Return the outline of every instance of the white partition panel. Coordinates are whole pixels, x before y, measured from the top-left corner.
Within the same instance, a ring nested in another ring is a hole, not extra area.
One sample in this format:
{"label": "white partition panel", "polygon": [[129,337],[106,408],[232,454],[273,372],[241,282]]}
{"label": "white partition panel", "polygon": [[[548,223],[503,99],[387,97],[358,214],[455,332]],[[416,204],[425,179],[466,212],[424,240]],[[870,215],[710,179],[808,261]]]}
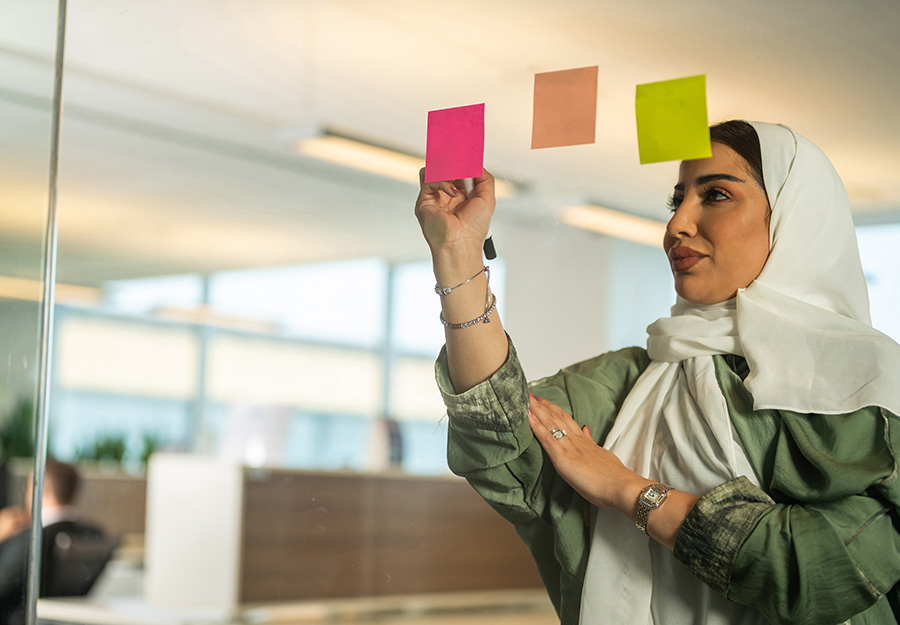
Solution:
{"label": "white partition panel", "polygon": [[152,456],[148,470],[145,577],[144,593],[148,602],[174,607],[232,613],[237,610],[238,602],[242,503],[242,470],[239,464],[224,460],[200,456],[158,453]]}

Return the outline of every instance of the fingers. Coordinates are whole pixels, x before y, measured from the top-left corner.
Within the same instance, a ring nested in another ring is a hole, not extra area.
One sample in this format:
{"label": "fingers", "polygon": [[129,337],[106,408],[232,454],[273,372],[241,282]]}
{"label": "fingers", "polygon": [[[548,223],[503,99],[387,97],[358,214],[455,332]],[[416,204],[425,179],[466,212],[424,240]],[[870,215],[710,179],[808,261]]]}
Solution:
{"label": "fingers", "polygon": [[437,181],[426,183],[424,182],[425,172],[425,167],[419,169],[419,177],[420,187],[422,191],[431,192],[442,191],[451,197],[455,197],[461,193],[462,184],[461,181]]}
{"label": "fingers", "polygon": [[535,414],[533,410],[529,409],[528,417],[529,421],[529,425],[535,437],[545,450],[553,440],[553,436],[550,434],[548,429],[543,425]]}
{"label": "fingers", "polygon": [[533,395],[529,393],[530,398],[529,415],[529,421],[533,431],[541,441],[548,436],[553,439],[551,431],[557,429],[566,431],[566,436],[577,436],[584,433],[582,429],[567,412],[552,402]]}
{"label": "fingers", "polygon": [[[471,179],[473,186],[472,194],[466,194],[470,197],[478,197],[488,202],[493,205],[495,202],[495,177],[487,171],[483,169],[482,176]],[[460,179],[453,181],[458,189],[465,189],[465,181]]]}
{"label": "fingers", "polygon": [[493,175],[485,169],[483,169],[483,173],[481,177],[474,178],[474,195],[480,197],[494,201],[495,197],[495,179]]}
{"label": "fingers", "polygon": [[[451,181],[447,181],[424,183],[425,173],[425,167],[419,169],[419,181],[421,189],[433,191],[439,190],[443,191],[452,197],[459,195],[465,187],[465,182],[462,178]],[[473,178],[474,189],[472,195],[474,197],[480,197],[486,200],[493,202],[495,193],[495,179],[493,175],[485,169],[482,169],[482,176]]]}
{"label": "fingers", "polygon": [[424,183],[421,189],[421,193],[431,193],[442,192],[453,198],[460,196],[462,185],[458,186],[450,181],[441,181],[439,182]]}
{"label": "fingers", "polygon": [[563,435],[558,438],[552,433],[555,430],[544,425],[533,410],[529,410],[529,425],[535,437],[543,448],[547,450],[553,457],[561,451],[560,444],[568,438],[569,431],[564,428],[558,428],[562,431],[566,431],[566,435]]}
{"label": "fingers", "polygon": [[575,422],[567,412],[552,402],[529,393],[530,399],[530,408],[535,414],[539,421],[549,429],[554,427],[575,426]]}

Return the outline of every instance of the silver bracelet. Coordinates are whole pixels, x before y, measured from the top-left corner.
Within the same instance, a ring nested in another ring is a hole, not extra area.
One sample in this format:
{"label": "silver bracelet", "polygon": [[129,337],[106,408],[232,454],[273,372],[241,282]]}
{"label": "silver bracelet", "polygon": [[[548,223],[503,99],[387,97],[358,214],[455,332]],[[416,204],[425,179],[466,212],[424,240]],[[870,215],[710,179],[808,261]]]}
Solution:
{"label": "silver bracelet", "polygon": [[448,323],[443,316],[443,311],[439,315],[441,323],[448,328],[457,329],[461,329],[466,328],[481,322],[490,323],[489,317],[496,308],[496,296],[492,295],[491,303],[489,307],[487,307],[484,313],[475,319],[459,324]]}
{"label": "silver bracelet", "polygon": [[434,288],[436,293],[441,296],[449,295],[452,291],[462,286],[478,277],[481,273],[485,273],[488,281],[490,280],[490,267],[486,265],[470,278],[453,287],[441,287],[436,284]]}

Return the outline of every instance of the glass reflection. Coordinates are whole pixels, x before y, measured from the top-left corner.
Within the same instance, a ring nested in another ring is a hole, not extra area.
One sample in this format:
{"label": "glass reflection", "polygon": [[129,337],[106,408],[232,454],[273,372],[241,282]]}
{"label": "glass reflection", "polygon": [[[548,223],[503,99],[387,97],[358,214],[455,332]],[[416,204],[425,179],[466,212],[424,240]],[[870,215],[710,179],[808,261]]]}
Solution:
{"label": "glass reflection", "polygon": [[[402,21],[348,31],[346,3],[297,3],[284,14],[272,13],[273,2],[213,8],[211,3],[131,2],[81,3],[71,16],[67,105],[61,180],[60,277],[49,446],[54,457],[75,463],[83,479],[76,513],[118,539],[116,551],[87,600],[109,619],[124,602],[136,613],[251,621],[318,608],[324,621],[366,609],[322,600],[490,590],[532,590],[512,597],[428,599],[447,609],[470,600],[492,609],[506,601],[533,609],[541,624],[555,622],[528,555],[510,529],[461,482],[445,475],[446,421],[433,379],[433,359],[443,340],[430,265],[411,214],[416,172],[403,184],[292,153],[290,147],[310,124],[339,116],[315,101],[317,88],[347,109],[390,105],[348,92],[339,72],[347,42],[391,43],[367,34],[385,28],[403,28]],[[610,347],[643,342],[644,327],[669,307],[670,277],[653,249],[525,222],[496,224],[502,253],[517,270],[506,299],[504,263],[491,261],[493,290],[514,324],[541,331],[520,333],[522,352],[559,354],[560,342],[574,343],[565,359],[529,371],[536,376]],[[3,420],[32,426],[35,373],[41,230],[46,211],[48,112],[55,6],[50,2],[5,3],[2,11],[16,16],[0,37],[0,123],[2,128],[0,262]],[[573,307],[577,326],[598,328],[597,346],[548,326],[546,309],[527,304],[535,284]],[[24,503],[29,463],[10,463],[8,502]],[[48,618],[90,620],[78,603],[44,601],[40,612]],[[422,122],[393,113],[377,135],[402,135]],[[362,55],[354,54],[364,87],[390,81]],[[318,60],[311,54],[319,31],[324,34]],[[584,267],[593,268],[586,289]]]}
{"label": "glass reflection", "polygon": [[[378,258],[306,265],[220,272],[204,277],[193,274],[109,281],[96,287],[101,294],[91,305],[59,305],[54,364],[55,396],[51,451],[56,458],[83,461],[116,460],[127,473],[142,473],[150,451],[160,450],[221,455],[251,466],[274,466],[321,470],[398,468],[416,474],[447,473],[443,451],[446,423],[439,423],[444,409],[433,383],[433,357],[443,341],[431,288],[430,265],[418,262],[390,264]],[[502,263],[495,263],[495,291],[503,294]],[[383,447],[393,440],[395,461],[385,463]],[[327,307],[309,306],[311,301],[329,302]],[[103,451],[120,448],[118,455]]]}
{"label": "glass reflection", "polygon": [[31,545],[30,494],[30,473],[34,464],[35,443],[34,438],[39,367],[39,330],[41,317],[43,250],[42,244],[49,205],[53,84],[57,26],[57,2],[39,0],[32,3],[1,2],[0,11],[5,17],[0,24],[0,138],[0,232],[0,344],[4,347],[0,364],[0,564],[0,622],[21,623],[25,620],[27,575]]}

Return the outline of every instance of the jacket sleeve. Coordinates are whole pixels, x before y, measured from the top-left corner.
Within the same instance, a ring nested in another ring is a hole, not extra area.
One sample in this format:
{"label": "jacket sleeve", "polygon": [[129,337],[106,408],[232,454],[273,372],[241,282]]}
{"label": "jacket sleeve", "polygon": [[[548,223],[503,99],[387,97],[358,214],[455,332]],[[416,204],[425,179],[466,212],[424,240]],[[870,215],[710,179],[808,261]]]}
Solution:
{"label": "jacket sleeve", "polygon": [[[463,393],[454,393],[448,374],[445,349],[441,351],[436,364],[436,378],[446,406],[449,420],[448,463],[453,472],[465,478],[493,508],[513,524],[534,557],[543,581],[563,623],[577,623],[588,541],[588,504],[558,476],[530,429],[527,417],[529,388],[511,340],[507,361],[491,378]],[[644,350],[634,349],[610,353],[569,367],[530,386],[533,392],[552,401],[572,414],[579,424],[589,424],[594,437],[606,435],[625,396],[648,362]]]}
{"label": "jacket sleeve", "polygon": [[[446,359],[446,350],[442,349],[436,363],[436,377],[449,417],[448,462],[452,472],[467,478],[488,501],[515,523],[545,514],[551,499],[549,495],[559,479],[532,433],[527,420],[529,386],[526,381],[513,344],[510,339],[508,360],[487,380],[463,393],[455,394],[450,382]],[[611,427],[623,400],[647,364],[646,351],[635,348],[602,355],[566,368],[554,375],[532,383],[529,390],[561,406],[581,425],[589,425],[595,438],[602,440]]]}
{"label": "jacket sleeve", "polygon": [[804,415],[782,411],[750,411],[749,396],[733,392],[729,402],[733,420],[755,467],[760,467],[762,490],[743,477],[728,482],[703,495],[685,521],[675,545],[675,556],[708,584],[733,601],[756,608],[773,624],[822,625],[844,623],[896,623],[897,615],[892,613],[900,578],[900,520],[897,513],[900,495],[894,451],[900,448],[900,420],[878,408],[869,408],[847,415]]}

